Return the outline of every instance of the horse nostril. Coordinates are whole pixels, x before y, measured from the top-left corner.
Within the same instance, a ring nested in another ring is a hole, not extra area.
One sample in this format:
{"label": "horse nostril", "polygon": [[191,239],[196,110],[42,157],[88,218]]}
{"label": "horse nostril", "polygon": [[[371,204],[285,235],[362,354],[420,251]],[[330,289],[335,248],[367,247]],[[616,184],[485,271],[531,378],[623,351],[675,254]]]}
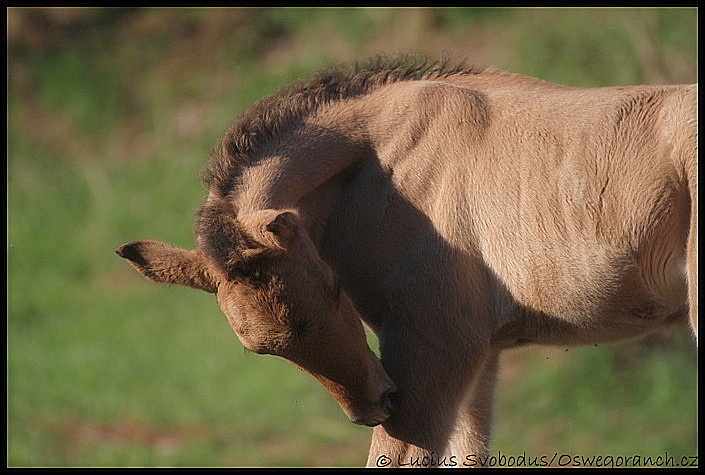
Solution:
{"label": "horse nostril", "polygon": [[384,392],[381,396],[380,401],[382,407],[389,415],[393,408],[396,401],[396,397],[397,389],[395,388],[390,388]]}

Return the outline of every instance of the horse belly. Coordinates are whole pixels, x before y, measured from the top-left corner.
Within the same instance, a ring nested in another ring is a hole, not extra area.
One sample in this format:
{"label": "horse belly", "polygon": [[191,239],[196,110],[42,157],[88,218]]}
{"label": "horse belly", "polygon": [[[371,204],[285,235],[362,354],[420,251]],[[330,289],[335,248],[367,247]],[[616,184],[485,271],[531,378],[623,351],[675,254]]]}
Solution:
{"label": "horse belly", "polygon": [[[527,262],[521,266],[524,272],[507,272],[503,280],[501,270],[499,280],[513,300],[513,313],[507,316],[507,323],[499,330],[497,338],[505,343],[528,342],[551,344],[585,344],[621,340],[687,320],[687,287],[683,270],[683,256],[677,252],[661,249],[656,239],[638,259],[626,252],[617,253],[612,249],[597,247],[565,247],[552,253],[548,251],[526,258]],[[648,248],[658,249],[659,259],[654,258]]]}

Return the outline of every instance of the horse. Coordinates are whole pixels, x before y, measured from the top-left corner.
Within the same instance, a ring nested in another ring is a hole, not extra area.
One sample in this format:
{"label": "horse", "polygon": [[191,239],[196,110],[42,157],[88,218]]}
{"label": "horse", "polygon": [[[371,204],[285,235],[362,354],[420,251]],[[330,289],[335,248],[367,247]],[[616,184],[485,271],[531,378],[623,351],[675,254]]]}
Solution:
{"label": "horse", "polygon": [[[374,427],[367,463],[371,467],[383,456],[392,467],[416,457],[439,457],[445,454],[487,455],[492,419],[492,402],[500,352],[526,344],[575,345],[619,341],[688,321],[697,339],[697,85],[647,85],[589,88],[569,87],[496,69],[471,67],[460,60],[374,57],[357,64],[332,66],[258,101],[236,119],[212,152],[201,177],[209,194],[196,214],[196,249],[184,250],[156,240],[132,241],[115,251],[151,280],[188,286],[213,293],[242,345],[253,352],[281,356],[319,380],[353,423]],[[379,359],[366,343],[363,321],[379,338]]]}

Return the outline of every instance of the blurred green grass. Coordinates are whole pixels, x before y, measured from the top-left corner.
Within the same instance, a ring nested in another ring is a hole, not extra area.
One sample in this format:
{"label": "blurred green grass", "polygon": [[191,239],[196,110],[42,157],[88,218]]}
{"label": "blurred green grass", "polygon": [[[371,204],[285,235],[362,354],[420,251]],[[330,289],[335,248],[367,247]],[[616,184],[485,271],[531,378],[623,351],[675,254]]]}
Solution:
{"label": "blurred green grass", "polygon": [[[324,388],[283,360],[244,353],[211,295],[183,288],[156,285],[146,281],[112,253],[119,244],[138,238],[153,238],[192,248],[193,213],[205,195],[197,176],[210,150],[233,118],[260,97],[328,63],[355,60],[376,51],[461,55],[482,66],[487,64],[575,86],[695,82],[697,69],[697,10],[690,8],[588,9],[362,8],[132,9],[8,9],[8,466],[351,466],[364,464],[371,430],[350,424]],[[566,349],[531,348],[512,351],[504,357],[492,450],[538,455],[558,451],[574,454],[697,454],[697,355],[687,331],[678,330],[633,343]]]}

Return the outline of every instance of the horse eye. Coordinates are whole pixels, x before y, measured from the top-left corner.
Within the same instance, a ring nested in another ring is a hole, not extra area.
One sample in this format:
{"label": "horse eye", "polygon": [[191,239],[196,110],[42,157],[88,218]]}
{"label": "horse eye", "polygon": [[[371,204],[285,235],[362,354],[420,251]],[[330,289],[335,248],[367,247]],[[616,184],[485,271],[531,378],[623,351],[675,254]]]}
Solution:
{"label": "horse eye", "polygon": [[244,263],[242,262],[238,262],[231,265],[228,270],[229,275],[232,279],[237,280],[238,278],[249,277],[252,272],[252,268]]}
{"label": "horse eye", "polygon": [[233,280],[239,280],[244,278],[251,281],[258,282],[263,281],[265,276],[261,270],[256,267],[244,262],[239,262],[230,267],[230,275]]}

